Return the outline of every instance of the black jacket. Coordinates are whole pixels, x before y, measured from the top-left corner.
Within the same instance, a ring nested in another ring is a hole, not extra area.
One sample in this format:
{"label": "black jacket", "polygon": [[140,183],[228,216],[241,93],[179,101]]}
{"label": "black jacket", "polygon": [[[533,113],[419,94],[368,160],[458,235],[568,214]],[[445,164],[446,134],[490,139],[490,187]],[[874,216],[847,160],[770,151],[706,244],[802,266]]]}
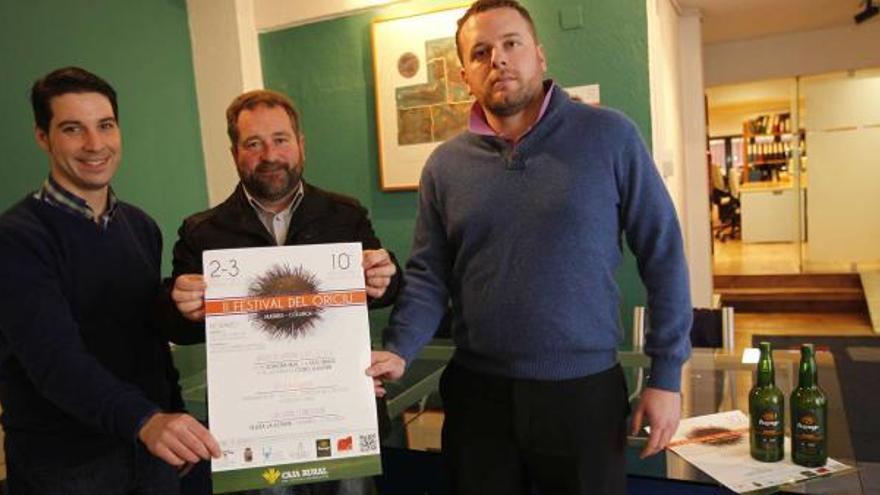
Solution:
{"label": "black jacket", "polygon": [[[233,193],[220,205],[186,218],[178,231],[179,237],[173,249],[173,271],[171,279],[166,282],[167,288],[171,287],[175,278],[180,275],[190,273],[202,273],[202,252],[211,249],[223,249],[276,246],[275,240],[261,222],[248,200],[240,183]],[[304,182],[304,196],[292,217],[285,245],[295,245],[346,242],[361,242],[364,249],[381,249],[381,243],[375,234],[364,207],[354,198],[325,191]],[[188,344],[204,342],[204,324],[191,322],[183,318],[170,300],[170,291],[166,291],[162,310],[165,329],[170,340],[179,344]],[[392,253],[392,259],[397,267],[397,271],[383,297],[368,301],[371,309],[390,305],[396,297],[401,283],[401,270]]]}

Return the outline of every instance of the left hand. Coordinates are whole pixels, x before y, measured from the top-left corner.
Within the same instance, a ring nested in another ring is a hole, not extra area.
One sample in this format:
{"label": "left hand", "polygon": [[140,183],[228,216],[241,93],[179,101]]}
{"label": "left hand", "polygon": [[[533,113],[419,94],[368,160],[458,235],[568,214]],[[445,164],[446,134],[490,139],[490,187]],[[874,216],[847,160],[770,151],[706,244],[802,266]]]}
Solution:
{"label": "left hand", "polygon": [[363,250],[363,266],[366,285],[366,292],[369,297],[376,298],[382,297],[396,272],[396,267],[392,261],[388,252],[384,249],[376,250]]}
{"label": "left hand", "polygon": [[678,426],[681,413],[681,393],[654,388],[645,388],[632,418],[632,435],[636,434],[641,427],[642,419],[646,415],[650,428],[650,432],[648,442],[640,454],[641,459],[656,454],[664,449],[674,434]]}

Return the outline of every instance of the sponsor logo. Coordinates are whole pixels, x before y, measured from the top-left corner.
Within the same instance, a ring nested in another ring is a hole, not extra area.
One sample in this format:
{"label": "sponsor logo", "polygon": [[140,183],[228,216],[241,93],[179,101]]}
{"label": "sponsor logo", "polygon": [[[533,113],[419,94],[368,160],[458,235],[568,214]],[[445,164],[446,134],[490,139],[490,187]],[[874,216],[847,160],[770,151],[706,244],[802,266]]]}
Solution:
{"label": "sponsor logo", "polygon": [[326,478],[330,476],[326,467],[316,467],[298,470],[290,470],[280,471],[275,468],[269,468],[262,473],[262,477],[270,485],[275,485],[280,479],[282,482],[296,480],[305,480]]}
{"label": "sponsor logo", "polygon": [[303,442],[299,441],[295,449],[291,449],[288,453],[291,459],[296,460],[308,458],[309,454],[304,445]]}
{"label": "sponsor logo", "polygon": [[339,452],[348,451],[352,450],[353,446],[353,439],[350,435],[346,437],[337,440],[337,451]]}
{"label": "sponsor logo", "polygon": [[330,439],[317,439],[316,442],[316,456],[319,458],[326,457],[330,457],[332,454],[332,448]]}
{"label": "sponsor logo", "polygon": [[283,474],[275,468],[271,468],[266,470],[262,474],[263,479],[265,479],[270,485],[274,485],[277,481]]}

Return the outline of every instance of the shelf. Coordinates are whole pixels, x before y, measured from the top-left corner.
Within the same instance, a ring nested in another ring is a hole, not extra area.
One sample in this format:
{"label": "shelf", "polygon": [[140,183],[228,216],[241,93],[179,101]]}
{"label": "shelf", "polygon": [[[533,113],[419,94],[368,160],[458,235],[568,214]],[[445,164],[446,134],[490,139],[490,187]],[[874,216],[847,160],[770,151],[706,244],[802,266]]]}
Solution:
{"label": "shelf", "polygon": [[750,174],[750,168],[756,174],[760,173],[761,179],[767,178],[768,174],[777,174],[783,171],[788,167],[799,163],[796,157],[796,153],[805,153],[806,133],[804,129],[789,129],[790,115],[786,113],[762,115],[753,120],[746,120],[743,124],[742,156],[744,157],[743,168],[743,184],[758,179]]}

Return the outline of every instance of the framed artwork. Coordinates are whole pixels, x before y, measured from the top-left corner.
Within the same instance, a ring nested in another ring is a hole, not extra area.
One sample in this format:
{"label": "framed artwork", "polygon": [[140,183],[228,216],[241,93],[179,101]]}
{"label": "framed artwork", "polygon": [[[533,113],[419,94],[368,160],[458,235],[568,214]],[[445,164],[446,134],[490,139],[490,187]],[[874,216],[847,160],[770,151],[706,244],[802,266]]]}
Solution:
{"label": "framed artwork", "polygon": [[472,99],[460,75],[461,66],[457,56],[454,38],[457,20],[464,14],[466,8],[455,8],[406,17],[373,21],[372,27],[372,42],[375,82],[375,95],[381,189],[385,191],[417,189],[421,171],[428,156],[438,145],[466,128]]}

